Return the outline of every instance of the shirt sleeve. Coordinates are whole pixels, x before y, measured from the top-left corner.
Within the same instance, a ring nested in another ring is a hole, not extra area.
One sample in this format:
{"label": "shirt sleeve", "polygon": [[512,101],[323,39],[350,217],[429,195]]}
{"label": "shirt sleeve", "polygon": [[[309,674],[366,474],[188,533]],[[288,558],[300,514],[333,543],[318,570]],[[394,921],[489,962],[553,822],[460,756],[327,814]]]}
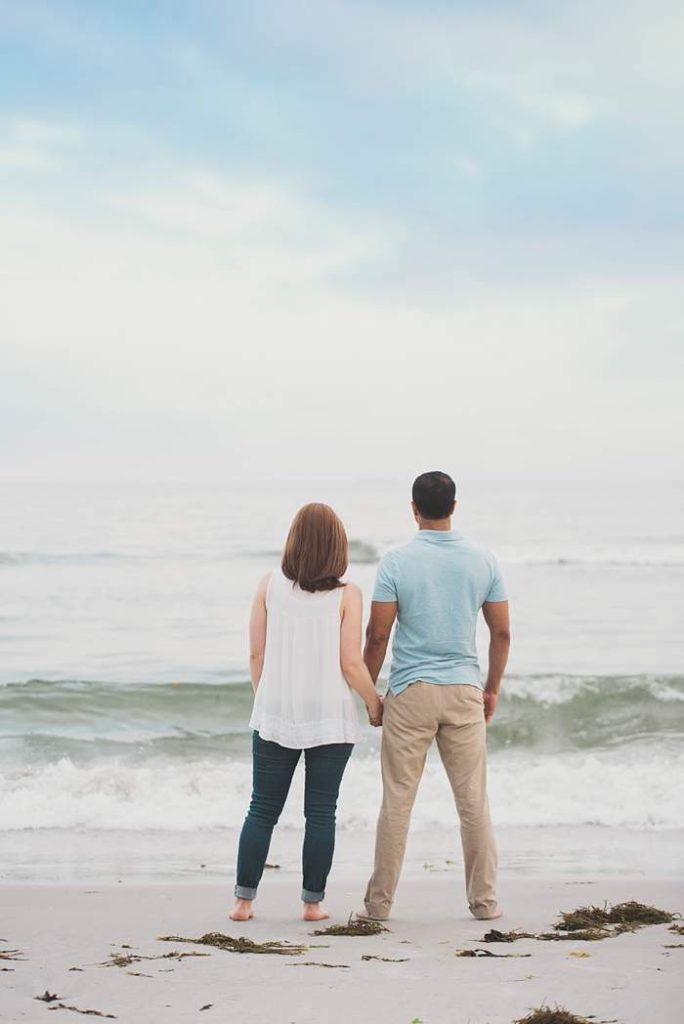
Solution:
{"label": "shirt sleeve", "polygon": [[394,571],[392,555],[385,555],[381,560],[378,567],[372,598],[373,601],[382,602],[395,602],[398,600],[396,575]]}
{"label": "shirt sleeve", "polygon": [[508,600],[508,597],[504,580],[498,561],[492,555],[492,561],[491,565],[492,573],[492,579],[485,601],[488,602],[502,602]]}

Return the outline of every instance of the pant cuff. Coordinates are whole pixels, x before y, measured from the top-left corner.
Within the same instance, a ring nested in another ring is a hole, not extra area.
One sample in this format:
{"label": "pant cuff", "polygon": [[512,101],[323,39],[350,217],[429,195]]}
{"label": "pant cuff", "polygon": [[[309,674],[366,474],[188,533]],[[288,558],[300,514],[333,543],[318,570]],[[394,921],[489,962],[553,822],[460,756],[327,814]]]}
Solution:
{"label": "pant cuff", "polygon": [[384,921],[388,920],[390,911],[389,908],[385,909],[374,908],[366,902],[364,903],[367,917],[372,920],[379,921]]}
{"label": "pant cuff", "polygon": [[469,905],[470,912],[477,920],[491,920],[498,916],[499,907],[496,901],[487,904]]}
{"label": "pant cuff", "polygon": [[323,891],[316,892],[302,888],[302,902],[307,903],[317,903],[322,902],[325,896],[325,892]]}
{"label": "pant cuff", "polygon": [[235,898],[247,900],[255,900],[257,893],[257,889],[245,886],[237,885],[236,883],[234,890]]}

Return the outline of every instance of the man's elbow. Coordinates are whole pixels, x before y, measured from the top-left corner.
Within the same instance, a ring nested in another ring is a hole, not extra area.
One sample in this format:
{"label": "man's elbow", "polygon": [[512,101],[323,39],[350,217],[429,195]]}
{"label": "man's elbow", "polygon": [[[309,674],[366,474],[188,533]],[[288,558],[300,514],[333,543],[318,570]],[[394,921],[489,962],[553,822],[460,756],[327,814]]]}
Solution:
{"label": "man's elbow", "polygon": [[491,636],[492,641],[498,645],[498,646],[508,648],[511,644],[511,634],[509,628],[498,628],[500,629],[493,630]]}

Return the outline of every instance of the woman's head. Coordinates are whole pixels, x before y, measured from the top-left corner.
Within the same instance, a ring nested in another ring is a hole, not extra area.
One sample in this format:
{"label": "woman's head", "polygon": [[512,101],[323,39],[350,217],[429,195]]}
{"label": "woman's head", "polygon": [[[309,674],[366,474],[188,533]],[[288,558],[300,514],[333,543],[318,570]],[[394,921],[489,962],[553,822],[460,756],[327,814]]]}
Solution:
{"label": "woman's head", "polygon": [[299,585],[301,589],[311,592],[331,590],[343,585],[340,578],[346,571],[348,564],[348,543],[344,525],[331,507],[321,503],[310,503],[300,509],[292,522],[285,546],[281,565],[283,573],[286,577]]}

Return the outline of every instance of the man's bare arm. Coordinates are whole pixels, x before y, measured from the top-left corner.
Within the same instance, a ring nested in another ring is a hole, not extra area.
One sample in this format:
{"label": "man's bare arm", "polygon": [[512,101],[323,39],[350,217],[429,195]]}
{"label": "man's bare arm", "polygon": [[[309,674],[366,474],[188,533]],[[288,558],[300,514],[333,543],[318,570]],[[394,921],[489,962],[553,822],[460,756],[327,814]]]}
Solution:
{"label": "man's bare arm", "polygon": [[485,602],[482,607],[483,615],[490,633],[488,673],[484,696],[485,700],[485,718],[488,723],[495,713],[500,686],[507,663],[511,640],[510,631],[509,606],[508,601]]}
{"label": "man's bare arm", "polygon": [[373,601],[366,633],[366,639],[363,657],[372,679],[376,683],[384,661],[391,632],[397,613],[397,602],[383,602]]}

